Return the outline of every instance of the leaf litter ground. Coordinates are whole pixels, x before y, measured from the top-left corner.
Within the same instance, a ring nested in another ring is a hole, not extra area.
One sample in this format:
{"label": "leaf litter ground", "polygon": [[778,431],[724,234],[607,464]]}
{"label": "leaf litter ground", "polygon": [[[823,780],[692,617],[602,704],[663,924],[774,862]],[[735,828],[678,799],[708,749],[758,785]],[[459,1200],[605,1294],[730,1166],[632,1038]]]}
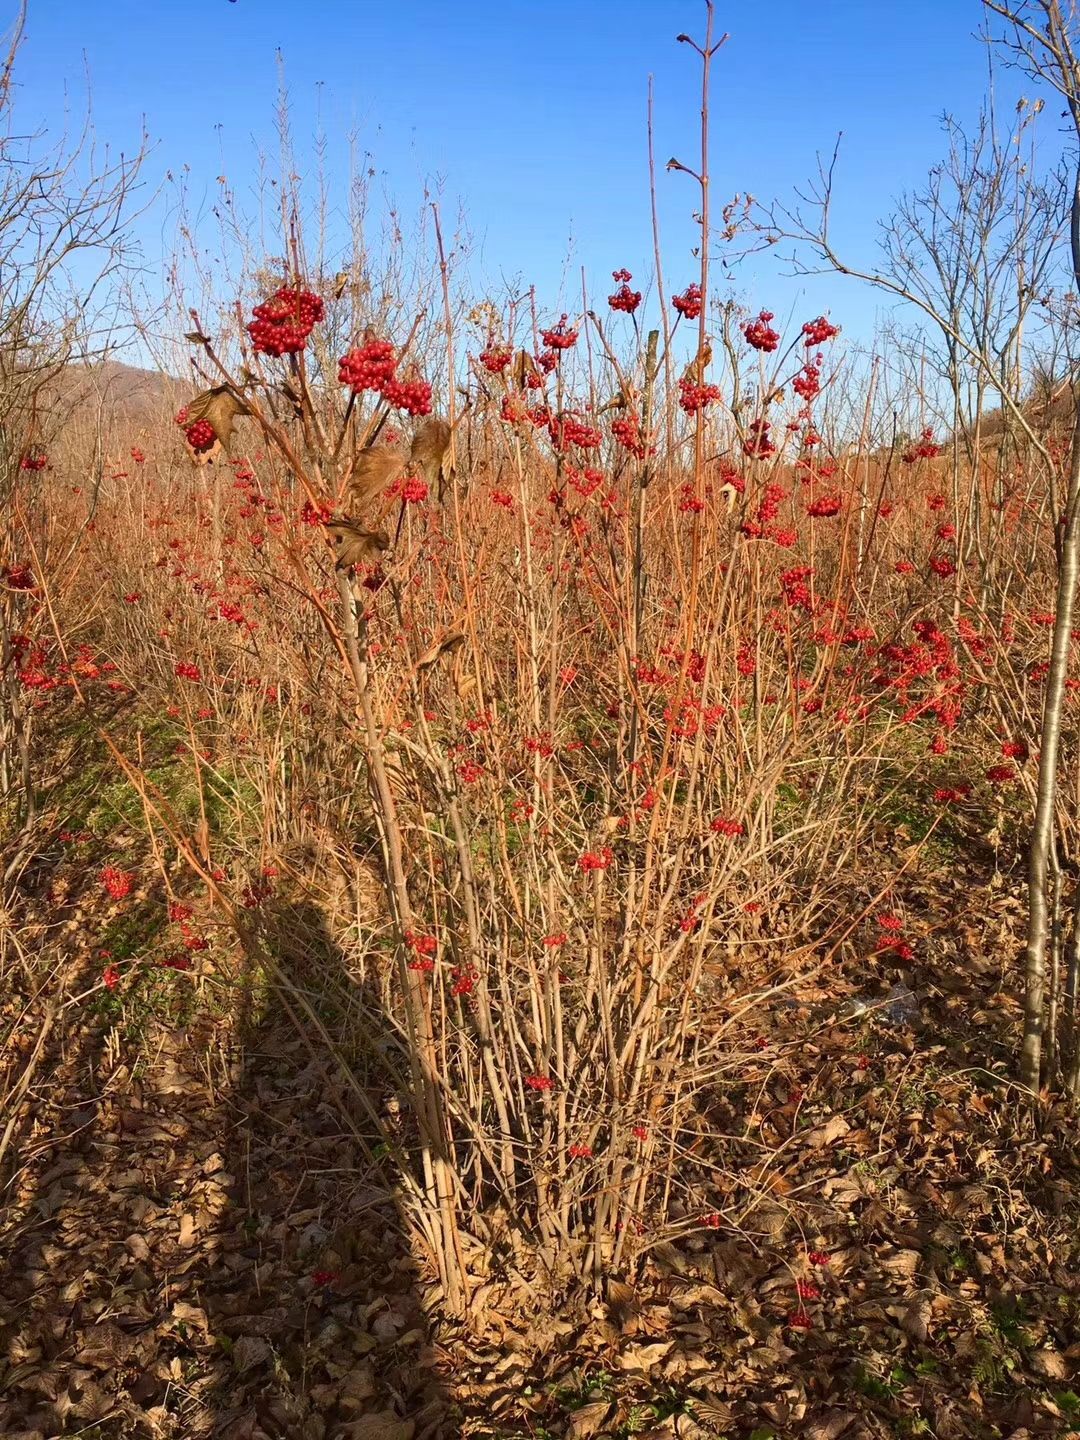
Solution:
{"label": "leaf litter ground", "polygon": [[[44,842],[23,870],[8,925],[11,984],[4,1004],[5,1114],[0,1296],[0,1435],[7,1437],[233,1437],[238,1440],[419,1440],[423,1437],[729,1436],[729,1440],[829,1440],[924,1435],[950,1440],[1080,1434],[1080,1215],[1076,1118],[1049,1102],[1034,1123],[1009,1080],[1020,1016],[1016,967],[1022,918],[1015,881],[980,854],[936,872],[907,870],[902,897],[919,958],[899,966],[855,953],[834,974],[769,1001],[732,1034],[740,1069],[713,1093],[700,1094],[684,1136],[686,1169],[709,1175],[718,1210],[673,1239],[650,1241],[638,1274],[600,1299],[546,1305],[527,1280],[478,1248],[468,1325],[441,1316],[434,1279],[408,1248],[396,1203],[357,1139],[358,1120],[336,1064],[271,1004],[239,1006],[189,973],[166,974],[139,1009],[100,987],[101,959],[88,934],[137,949],[140,928],[92,886],[105,851],[88,831],[74,852]],[[771,954],[765,934],[755,949],[764,972]]]}

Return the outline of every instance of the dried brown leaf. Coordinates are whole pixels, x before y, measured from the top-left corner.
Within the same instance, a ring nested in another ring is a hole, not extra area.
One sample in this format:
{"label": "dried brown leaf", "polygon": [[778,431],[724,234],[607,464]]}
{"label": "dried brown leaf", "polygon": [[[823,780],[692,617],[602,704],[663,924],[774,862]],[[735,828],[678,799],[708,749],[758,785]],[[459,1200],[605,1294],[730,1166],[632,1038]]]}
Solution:
{"label": "dried brown leaf", "polygon": [[833,1410],[811,1422],[805,1433],[806,1440],[837,1440],[850,1426],[856,1418],[855,1412]]}
{"label": "dried brown leaf", "polygon": [[249,415],[250,410],[243,398],[227,385],[222,385],[203,392],[186,404],[186,425],[202,419],[210,424],[223,447],[228,450],[233,424],[237,417]]}
{"label": "dried brown leaf", "polygon": [[337,569],[346,569],[356,565],[375,563],[379,557],[389,546],[389,538],[384,531],[370,531],[345,517],[328,521],[326,528],[335,540]]}
{"label": "dried brown leaf", "polygon": [[1070,1378],[1070,1368],[1062,1355],[1053,1349],[1043,1348],[1032,1353],[1030,1357],[1030,1363],[1035,1372],[1050,1379],[1063,1381]]}
{"label": "dried brown leaf", "polygon": [[925,1293],[914,1297],[906,1307],[901,1317],[901,1327],[910,1338],[920,1344],[925,1343],[928,1336],[928,1327],[932,1312],[932,1297]]}
{"label": "dried brown leaf", "polygon": [[607,1299],[609,1316],[614,1325],[624,1330],[640,1312],[640,1303],[634,1287],[618,1279],[609,1278],[607,1282]]}
{"label": "dried brown leaf", "polygon": [[571,1413],[565,1434],[568,1440],[587,1440],[602,1428],[611,1410],[611,1402],[607,1400],[600,1400],[584,1405]]}
{"label": "dried brown leaf", "polygon": [[428,647],[416,661],[416,670],[420,671],[431,667],[444,655],[451,652],[465,641],[465,631],[456,630],[449,633]]}
{"label": "dried brown leaf", "polygon": [[414,434],[409,457],[410,463],[419,465],[430,487],[438,484],[438,498],[442,501],[445,483],[450,478],[449,454],[452,435],[451,427],[445,419],[434,415],[423,420]]}
{"label": "dried brown leaf", "polygon": [[242,1336],[234,1342],[231,1353],[238,1374],[243,1374],[258,1365],[265,1363],[271,1356],[271,1348],[266,1340],[257,1336]]}
{"label": "dried brown leaf", "polygon": [[735,1414],[731,1406],[716,1398],[707,1397],[694,1399],[693,1412],[696,1419],[714,1432],[722,1432],[731,1428],[735,1423]]}
{"label": "dried brown leaf", "polygon": [[415,1422],[410,1419],[399,1419],[390,1410],[376,1414],[369,1415],[348,1424],[339,1432],[342,1440],[411,1440],[415,1432]]}
{"label": "dried brown leaf", "polygon": [[672,1348],[673,1341],[663,1341],[650,1344],[627,1346],[618,1357],[619,1367],[624,1370],[638,1370],[648,1373],[652,1367],[659,1364]]}
{"label": "dried brown leaf", "polygon": [[683,1275],[687,1273],[688,1267],[684,1258],[676,1248],[668,1242],[661,1242],[653,1247],[652,1252],[655,1263],[662,1272]]}
{"label": "dried brown leaf", "polygon": [[847,1135],[851,1127],[842,1115],[832,1115],[824,1124],[817,1127],[806,1136],[806,1142],[809,1147],[816,1149],[832,1144]]}
{"label": "dried brown leaf", "polygon": [[522,348],[515,357],[512,371],[514,382],[518,390],[525,390],[529,377],[538,373],[536,364],[531,355]]}
{"label": "dried brown leaf", "polygon": [[359,451],[354,460],[348,482],[348,486],[355,509],[361,509],[383,490],[401,476],[406,467],[406,457],[402,452],[390,447],[382,446],[365,448]]}

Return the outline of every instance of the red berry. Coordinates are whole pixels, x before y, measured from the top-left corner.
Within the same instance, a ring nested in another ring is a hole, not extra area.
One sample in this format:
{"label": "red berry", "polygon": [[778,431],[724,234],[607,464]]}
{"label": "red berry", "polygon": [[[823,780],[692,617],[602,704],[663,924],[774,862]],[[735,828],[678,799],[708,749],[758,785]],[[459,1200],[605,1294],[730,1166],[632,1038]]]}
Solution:
{"label": "red berry", "polygon": [[396,364],[395,349],[391,342],[377,338],[369,332],[362,346],[351,349],[339,362],[339,383],[346,385],[355,393],[367,390],[379,390],[394,381]]}
{"label": "red berry", "polygon": [[759,351],[770,353],[778,348],[780,341],[780,334],[768,324],[774,317],[772,312],[762,310],[756,319],[743,325],[743,334],[748,344]]}
{"label": "red berry", "polygon": [[813,321],[805,323],[802,327],[802,333],[805,338],[805,346],[810,347],[819,345],[835,337],[839,332],[839,327],[832,324],[822,315]]}
{"label": "red berry", "polygon": [[702,297],[700,285],[692,282],[682,294],[675,295],[672,300],[673,308],[686,319],[693,320],[700,316],[702,308]]}
{"label": "red berry", "polygon": [[303,349],[315,324],[324,319],[324,303],[320,297],[309,291],[281,286],[270,299],[254,307],[254,318],[247,328],[256,352],[277,356],[297,352]]}

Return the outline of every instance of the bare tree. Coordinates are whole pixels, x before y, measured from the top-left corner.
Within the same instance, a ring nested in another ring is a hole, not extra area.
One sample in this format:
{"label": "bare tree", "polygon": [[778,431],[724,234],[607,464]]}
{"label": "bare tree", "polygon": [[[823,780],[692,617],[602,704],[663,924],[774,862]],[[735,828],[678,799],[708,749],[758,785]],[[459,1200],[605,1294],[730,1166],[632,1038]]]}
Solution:
{"label": "bare tree", "polygon": [[78,135],[47,144],[43,136],[19,130],[12,79],[27,17],[24,2],[13,27],[0,75],[0,560],[0,799],[12,801],[25,828],[34,816],[31,756],[32,711],[26,704],[18,673],[20,653],[14,635],[25,634],[26,592],[34,588],[33,558],[40,560],[48,545],[48,524],[40,499],[41,471],[47,462],[60,376],[73,361],[87,362],[108,352],[115,334],[117,286],[134,256],[129,227],[146,145],[130,156],[98,151],[88,117]]}
{"label": "bare tree", "polygon": [[[1037,800],[1029,857],[1029,916],[1026,962],[1025,1021],[1022,1066],[1023,1080],[1034,1091],[1048,1078],[1044,1042],[1047,1009],[1054,987],[1046,950],[1057,901],[1051,896],[1050,875],[1057,868],[1055,811],[1063,713],[1077,582],[1080,572],[1080,392],[1074,388],[1071,452],[1061,528],[1055,619],[1043,709]],[[1065,100],[1073,131],[1080,145],[1080,57],[1078,53],[1078,12],[1075,0],[1039,0],[1013,5],[984,0],[987,10],[1000,17],[1012,28],[1001,42],[1033,77],[1047,84]],[[1070,260],[1075,285],[1080,289],[1080,155],[1074,157],[1070,205]],[[1080,1092],[1080,1072],[1075,1065],[1069,1083],[1074,1095]]]}
{"label": "bare tree", "polygon": [[[950,122],[950,158],[931,173],[927,186],[904,200],[883,231],[883,261],[877,269],[855,266],[835,248],[831,223],[837,154],[819,166],[817,183],[792,207],[772,207],[758,222],[770,245],[793,241],[792,263],[800,274],[829,270],[855,277],[916,308],[943,344],[941,374],[952,393],[954,408],[954,475],[959,475],[961,440],[966,441],[971,479],[968,510],[977,515],[980,428],[987,392],[999,399],[1006,429],[1026,442],[1028,459],[1045,474],[1058,563],[1056,619],[1044,698],[1038,778],[1029,854],[1029,916],[1025,970],[1025,1022],[1020,1074],[1032,1093],[1058,1078],[1059,1049],[1044,1045],[1048,1011],[1057,1016],[1059,943],[1048,961],[1048,940],[1058,929],[1059,862],[1055,840],[1057,780],[1076,585],[1080,569],[1080,391],[1074,390],[1071,455],[1064,499],[1058,495],[1057,469],[1025,379],[1030,346],[1026,328],[1035,310],[1053,327],[1056,320],[1047,297],[1063,270],[1080,290],[1080,158],[1074,157],[1044,180],[1018,158],[1019,143],[1008,150],[998,142],[990,115],[983,117],[971,138]],[[1072,128],[1080,142],[1080,60],[1077,55],[1077,0],[1024,0],[1019,6],[985,0],[986,10],[1010,23],[1012,34],[1000,42],[1033,78],[1047,83],[1066,100]],[[993,542],[975,531],[985,586],[993,559]],[[1020,104],[1016,142],[1024,138],[1041,106]],[[1080,1094],[1080,1067],[1074,1063],[1068,1084]],[[1071,994],[1070,1007],[1075,1016],[1078,996]]]}

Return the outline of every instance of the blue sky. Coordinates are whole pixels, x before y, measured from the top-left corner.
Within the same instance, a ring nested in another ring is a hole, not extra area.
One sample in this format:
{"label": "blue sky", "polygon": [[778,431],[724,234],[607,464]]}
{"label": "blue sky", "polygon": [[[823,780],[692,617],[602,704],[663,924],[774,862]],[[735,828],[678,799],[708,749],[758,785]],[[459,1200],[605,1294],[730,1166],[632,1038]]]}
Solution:
{"label": "blue sky", "polygon": [[[695,0],[549,0],[544,3],[411,0],[183,0],[31,0],[26,46],[17,71],[23,120],[38,118],[55,131],[62,125],[65,89],[77,95],[88,75],[99,137],[129,149],[144,122],[154,143],[150,176],[190,166],[192,192],[212,198],[222,170],[242,200],[253,195],[255,146],[273,147],[277,50],[283,53],[300,149],[323,118],[333,165],[347,166],[345,134],[355,129],[379,172],[379,183],[407,215],[419,204],[425,179],[440,183],[450,224],[461,206],[474,239],[473,275],[478,282],[520,277],[537,284],[544,310],[557,310],[569,256],[571,308],[584,264],[594,295],[606,294],[611,270],[624,264],[643,280],[652,270],[645,126],[646,80],[654,76],[656,145],[666,276],[670,289],[693,278],[695,188],[689,178],[663,171],[669,155],[696,164],[699,89],[695,55],[673,39],[680,30],[703,34],[704,5]],[[941,154],[940,114],[972,118],[987,84],[987,59],[978,0],[734,0],[717,6],[717,27],[732,37],[716,58],[712,111],[713,194],[717,208],[737,190],[763,197],[791,195],[842,131],[836,234],[857,260],[871,259],[876,225],[899,190],[918,181]],[[852,336],[869,334],[882,302],[851,281],[786,281],[772,258],[742,267],[733,283],[746,304],[801,316],[828,309]],[[143,222],[143,245],[152,273],[159,273],[167,230],[157,212]],[[1001,74],[1001,91],[1015,94],[1016,77]]]}

